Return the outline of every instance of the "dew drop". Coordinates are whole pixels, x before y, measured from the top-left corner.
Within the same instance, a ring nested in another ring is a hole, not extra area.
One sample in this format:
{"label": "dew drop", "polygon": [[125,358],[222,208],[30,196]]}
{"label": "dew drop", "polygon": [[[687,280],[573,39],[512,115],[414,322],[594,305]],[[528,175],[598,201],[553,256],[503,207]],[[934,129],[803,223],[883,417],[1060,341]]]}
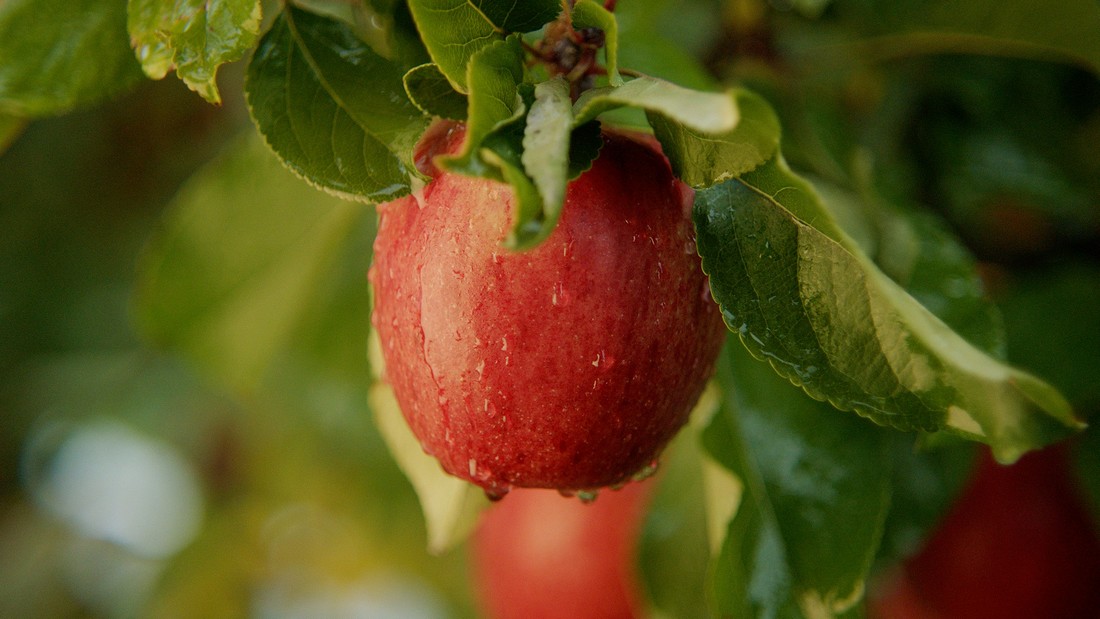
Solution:
{"label": "dew drop", "polygon": [[636,482],[645,480],[655,475],[659,467],[659,461],[655,459],[649,463],[633,475],[631,479]]}
{"label": "dew drop", "polygon": [[485,494],[488,500],[492,502],[497,502],[503,499],[511,490],[510,486],[495,486],[488,487],[484,489]]}
{"label": "dew drop", "polygon": [[594,502],[598,497],[598,490],[582,490],[576,492],[576,496],[582,503],[586,504],[590,504]]}

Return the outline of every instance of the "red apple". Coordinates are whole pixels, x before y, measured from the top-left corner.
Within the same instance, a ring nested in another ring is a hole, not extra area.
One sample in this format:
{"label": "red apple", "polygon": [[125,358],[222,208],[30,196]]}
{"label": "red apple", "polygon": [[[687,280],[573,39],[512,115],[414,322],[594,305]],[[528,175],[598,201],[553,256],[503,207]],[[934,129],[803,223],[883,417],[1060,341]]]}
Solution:
{"label": "red apple", "polygon": [[916,556],[909,560],[879,599],[872,599],[872,616],[882,619],[1100,619],[1100,540],[1097,528],[1087,512],[1070,473],[1063,448],[1050,448],[1026,456],[1013,466],[1000,466],[987,456],[980,463],[970,485],[925,546]]}
{"label": "red apple", "polygon": [[[514,197],[508,184],[438,172],[421,194],[379,206],[380,220],[370,278],[376,296],[372,321],[381,341],[385,362],[384,379],[392,386],[405,418],[426,452],[437,458],[445,470],[501,496],[514,486],[585,490],[621,483],[649,465],[684,422],[711,373],[726,331],[701,270],[690,215],[692,192],[676,178],[652,139],[605,132],[603,149],[591,169],[569,184],[561,218],[550,237],[535,249],[516,253],[502,246],[510,229]],[[425,152],[453,152],[462,140],[461,129],[430,132]]]}
{"label": "red apple", "polygon": [[472,543],[472,574],[478,599],[490,619],[632,619],[644,616],[639,580],[634,568],[635,548],[648,498],[649,483],[634,483],[616,491],[604,491],[595,502],[587,505],[576,499],[567,499],[550,490],[517,490],[485,512]]}

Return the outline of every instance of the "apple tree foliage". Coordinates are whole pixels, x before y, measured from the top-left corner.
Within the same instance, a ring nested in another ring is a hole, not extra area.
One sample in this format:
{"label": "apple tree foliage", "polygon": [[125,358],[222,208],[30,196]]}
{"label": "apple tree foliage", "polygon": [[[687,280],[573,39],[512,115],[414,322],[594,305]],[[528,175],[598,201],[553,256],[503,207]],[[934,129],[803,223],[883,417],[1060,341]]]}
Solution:
{"label": "apple tree foliage", "polygon": [[[182,189],[142,263],[135,316],[150,339],[180,352],[235,391],[247,394],[304,368],[286,366],[305,342],[313,342],[307,374],[320,382],[367,380],[367,329],[340,332],[356,345],[317,345],[335,319],[368,312],[368,299],[334,274],[364,272],[374,214],[367,206],[409,194],[424,182],[413,148],[434,117],[465,121],[469,131],[463,150],[438,162],[446,170],[509,183],[518,199],[508,249],[519,252],[539,244],[555,226],[567,185],[597,156],[601,125],[652,131],[679,177],[693,188],[698,251],[731,334],[713,382],[689,426],[668,451],[666,482],[654,505],[640,555],[652,604],[673,616],[856,617],[873,568],[910,551],[903,540],[930,525],[950,492],[951,450],[966,441],[985,443],[1002,463],[1081,431],[1085,420],[1055,387],[1005,361],[1004,320],[988,298],[974,258],[938,216],[913,206],[912,180],[888,179],[891,135],[882,129],[878,150],[820,129],[839,110],[813,101],[814,91],[784,97],[782,82],[716,74],[700,62],[723,6],[717,1],[623,0],[613,10],[593,0],[578,0],[570,8],[570,26],[602,32],[599,78],[582,88],[534,62],[542,35],[563,10],[556,0],[389,0],[265,2],[258,0],[7,0],[0,4],[0,146],[30,119],[57,114],[125,92],[144,76],[158,80],[172,73],[211,104],[223,100],[216,74],[225,63],[246,62],[244,93],[255,130]],[[1100,74],[1100,5],[1090,0],[947,3],[811,1],[782,4],[808,21],[826,12],[859,34],[828,42],[792,27],[784,51],[791,60],[827,72],[868,72],[871,61],[940,52],[1021,57]],[[385,385],[372,384],[368,399],[382,437],[421,498],[431,549],[441,553],[462,540],[486,502],[477,490],[445,475],[418,449]],[[1062,191],[1038,163],[1012,180],[1037,195]],[[1007,312],[1008,323],[1030,321],[1026,298]],[[936,492],[914,490],[919,478],[945,480]],[[930,144],[944,166],[960,149]],[[964,201],[964,187],[940,193]]]}

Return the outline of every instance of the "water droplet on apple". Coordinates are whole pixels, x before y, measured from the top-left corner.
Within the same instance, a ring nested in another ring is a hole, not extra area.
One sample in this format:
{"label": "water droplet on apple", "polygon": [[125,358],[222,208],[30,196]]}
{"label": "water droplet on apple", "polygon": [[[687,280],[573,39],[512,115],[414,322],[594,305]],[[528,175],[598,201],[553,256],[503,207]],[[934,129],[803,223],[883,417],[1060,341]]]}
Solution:
{"label": "water droplet on apple", "polygon": [[576,493],[576,496],[582,503],[589,504],[593,503],[598,497],[598,490],[581,490]]}
{"label": "water droplet on apple", "polygon": [[494,485],[483,489],[488,500],[492,502],[497,502],[503,499],[511,490],[511,486],[500,486]]}
{"label": "water droplet on apple", "polygon": [[634,481],[641,481],[650,478],[657,473],[659,466],[659,461],[655,459],[634,474],[631,479]]}

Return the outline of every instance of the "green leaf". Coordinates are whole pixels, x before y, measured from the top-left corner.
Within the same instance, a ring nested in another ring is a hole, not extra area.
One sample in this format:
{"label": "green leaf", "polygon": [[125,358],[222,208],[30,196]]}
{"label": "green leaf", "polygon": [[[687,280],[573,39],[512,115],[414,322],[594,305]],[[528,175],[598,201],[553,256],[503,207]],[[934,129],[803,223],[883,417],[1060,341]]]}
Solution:
{"label": "green leaf", "polygon": [[212,103],[220,103],[220,96],[215,79],[218,67],[222,64],[238,60],[254,46],[260,30],[261,9],[259,0],[186,0],[168,3],[161,0],[128,0],[128,27],[134,50],[146,74],[153,79],[162,79],[172,68],[188,86]]}
{"label": "green leaf", "polygon": [[510,33],[516,32],[521,33],[535,31],[556,18],[561,10],[560,0],[469,0],[470,4],[476,6],[486,17],[489,21],[505,32]]}
{"label": "green leaf", "polygon": [[710,419],[719,400],[717,388],[708,388],[691,414],[689,425],[681,431],[661,454],[660,465],[654,480],[644,483],[656,483],[657,487],[650,502],[639,542],[637,564],[651,602],[659,611],[653,617],[684,618],[713,616],[708,606],[709,566],[706,558],[710,556],[708,526],[713,509],[706,502],[717,497],[722,506],[731,506],[720,516],[723,533],[738,499],[737,492],[717,492],[707,475],[716,465],[703,454],[700,435],[706,421]]}
{"label": "green leaf", "polygon": [[95,102],[122,92],[142,78],[140,68],[128,43],[125,6],[121,1],[81,0],[4,0],[0,5],[0,114],[31,117],[62,113],[76,106]]}
{"label": "green leaf", "polygon": [[392,389],[380,379],[384,366],[384,358],[376,332],[372,331],[370,339],[371,370],[375,375],[370,394],[370,402],[376,424],[391,454],[412,485],[419,499],[428,529],[428,551],[438,555],[460,543],[472,532],[481,512],[489,503],[483,490],[476,486],[444,472],[435,458],[426,454],[405,420]]}
{"label": "green leaf", "polygon": [[156,343],[178,350],[206,372],[239,392],[251,393],[269,372],[276,358],[291,345],[294,333],[310,316],[312,305],[334,268],[334,261],[351,237],[373,222],[373,212],[359,204],[344,202],[316,191],[286,171],[258,139],[240,143],[200,172],[176,195],[161,232],[152,240],[141,265],[135,313],[142,331]]}
{"label": "green leaf", "polygon": [[733,96],[727,93],[708,93],[687,89],[666,81],[650,77],[640,77],[627,82],[622,87],[608,87],[591,89],[582,94],[574,105],[574,126],[578,126],[594,119],[602,113],[624,106],[638,107],[705,134],[719,134],[733,130],[738,123],[739,113]]}
{"label": "green leaf", "polygon": [[998,459],[1009,463],[1028,450],[1044,445],[1082,427],[1064,398],[1052,387],[1032,376],[1004,364],[968,343],[879,270],[823,207],[816,192],[777,157],[746,175],[696,193],[695,221],[703,264],[727,323],[755,357],[768,360],[775,370],[816,398],[898,429],[948,430],[989,443]]}
{"label": "green leaf", "polygon": [[1054,4],[1040,0],[976,0],[964,3],[942,3],[929,0],[907,2],[875,1],[846,4],[844,11],[860,18],[870,38],[828,49],[806,49],[807,53],[829,58],[841,54],[868,59],[880,59],[923,53],[968,53],[1019,56],[1074,63],[1100,74],[1100,13],[1100,4],[1092,0],[1067,0]]}
{"label": "green leaf", "polygon": [[269,144],[289,168],[314,185],[343,198],[370,201],[392,200],[410,191],[411,150],[428,121],[406,97],[399,67],[379,56],[357,38],[345,24],[288,6],[262,39],[249,67],[246,92],[252,117]]}
{"label": "green leaf", "polygon": [[561,76],[535,85],[534,101],[528,114],[524,134],[522,160],[524,170],[532,180],[542,199],[541,209],[537,216],[532,217],[527,213],[513,219],[514,232],[519,248],[531,246],[543,240],[554,229],[564,202],[569,164],[570,138],[572,127],[572,106],[569,83]]}
{"label": "green leaf", "polygon": [[780,132],[779,121],[771,107],[759,96],[744,89],[733,93],[740,118],[733,129],[719,132],[702,130],[685,122],[680,118],[661,113],[647,115],[655,132],[678,177],[694,188],[707,187],[750,171],[771,158],[778,148]]}
{"label": "green leaf", "polygon": [[597,28],[603,31],[605,39],[604,49],[606,60],[605,66],[610,85],[614,87],[623,86],[623,80],[618,70],[618,26],[614,15],[600,4],[592,0],[580,0],[573,6],[572,21],[575,28]]}
{"label": "green leaf", "polygon": [[455,91],[450,83],[435,64],[429,63],[412,68],[404,75],[403,82],[410,100],[425,114],[455,120],[466,120],[468,112],[468,102],[467,97]]}
{"label": "green leaf", "polygon": [[524,32],[537,29],[557,15],[559,4],[546,0],[518,2],[512,0],[409,0],[409,6],[432,60],[457,91],[466,94],[473,86],[468,83],[467,66],[480,51],[500,40],[508,32]]}
{"label": "green leaf", "polygon": [[891,454],[887,447],[888,432],[836,411],[827,404],[810,399],[732,342],[725,348],[716,377],[726,392],[723,404],[704,432],[703,441],[708,453],[742,482],[740,500],[715,564],[713,584],[719,615],[741,617],[835,617],[852,610],[862,598],[865,580],[877,549],[890,502]]}
{"label": "green leaf", "polygon": [[21,133],[27,122],[24,118],[16,116],[0,113],[0,154],[3,154]]}
{"label": "green leaf", "polygon": [[454,155],[441,157],[439,161],[441,167],[450,171],[477,176],[485,176],[484,164],[479,158],[479,151],[485,138],[495,131],[521,118],[528,109],[518,87],[523,80],[523,53],[517,37],[512,37],[492,43],[483,48],[469,60],[467,80],[470,86],[468,99],[469,111],[466,126],[466,134],[462,150]]}

